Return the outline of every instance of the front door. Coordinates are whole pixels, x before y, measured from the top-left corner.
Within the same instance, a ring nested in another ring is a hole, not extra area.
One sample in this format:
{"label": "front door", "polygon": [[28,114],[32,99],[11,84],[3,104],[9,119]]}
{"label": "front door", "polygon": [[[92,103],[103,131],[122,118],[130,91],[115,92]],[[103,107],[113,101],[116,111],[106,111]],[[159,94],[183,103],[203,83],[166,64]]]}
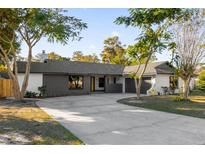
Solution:
{"label": "front door", "polygon": [[95,77],[91,77],[91,82],[90,91],[93,92],[95,91]]}

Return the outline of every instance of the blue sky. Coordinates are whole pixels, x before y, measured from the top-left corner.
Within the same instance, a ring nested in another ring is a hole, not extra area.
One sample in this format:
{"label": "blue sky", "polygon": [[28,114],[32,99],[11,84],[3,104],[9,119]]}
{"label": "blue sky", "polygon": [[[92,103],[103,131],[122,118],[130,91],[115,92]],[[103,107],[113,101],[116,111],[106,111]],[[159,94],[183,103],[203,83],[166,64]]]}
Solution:
{"label": "blue sky", "polygon": [[[105,39],[114,35],[118,35],[122,44],[128,45],[134,43],[140,32],[139,29],[131,27],[126,27],[123,25],[115,25],[114,20],[119,16],[124,15],[128,15],[128,13],[127,9],[68,9],[67,15],[76,16],[74,17],[79,18],[83,20],[83,22],[87,22],[88,28],[82,31],[80,35],[84,38],[83,39],[79,41],[68,42],[68,44],[67,45],[63,45],[58,43],[51,43],[47,42],[46,38],[42,38],[36,45],[33,50],[33,55],[35,55],[43,50],[47,52],[55,52],[63,56],[67,57],[71,57],[74,51],[81,51],[85,54],[90,54],[95,53],[99,56],[101,52],[103,49],[103,42]],[[169,58],[169,54],[164,53],[162,54],[157,56],[160,61],[168,60]],[[27,48],[25,44],[23,44],[21,48],[22,48],[21,55],[25,57],[26,57],[27,52]]]}

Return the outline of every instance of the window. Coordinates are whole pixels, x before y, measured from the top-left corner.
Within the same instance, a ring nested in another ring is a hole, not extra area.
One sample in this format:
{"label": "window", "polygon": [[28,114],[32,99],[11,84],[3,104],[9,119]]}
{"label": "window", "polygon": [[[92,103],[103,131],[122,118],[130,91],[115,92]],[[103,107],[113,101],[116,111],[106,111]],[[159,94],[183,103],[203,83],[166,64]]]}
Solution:
{"label": "window", "polygon": [[99,87],[104,87],[104,78],[99,78]]}
{"label": "window", "polygon": [[69,89],[83,89],[83,76],[78,76],[74,75],[76,76],[69,76]]}
{"label": "window", "polygon": [[170,84],[170,88],[177,89],[178,87],[178,77],[176,76],[170,76],[169,79]]}

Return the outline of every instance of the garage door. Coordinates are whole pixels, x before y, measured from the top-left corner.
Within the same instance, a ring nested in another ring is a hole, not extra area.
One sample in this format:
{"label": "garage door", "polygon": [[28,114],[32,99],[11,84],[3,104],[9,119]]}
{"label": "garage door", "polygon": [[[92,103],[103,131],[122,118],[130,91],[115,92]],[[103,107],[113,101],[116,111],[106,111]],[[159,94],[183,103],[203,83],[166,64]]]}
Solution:
{"label": "garage door", "polygon": [[[128,78],[126,78],[125,81],[125,92],[130,93],[135,93],[136,91],[135,87],[135,83],[134,79]],[[151,88],[151,77],[143,77],[142,79],[141,92],[142,94],[146,94],[147,90]]]}

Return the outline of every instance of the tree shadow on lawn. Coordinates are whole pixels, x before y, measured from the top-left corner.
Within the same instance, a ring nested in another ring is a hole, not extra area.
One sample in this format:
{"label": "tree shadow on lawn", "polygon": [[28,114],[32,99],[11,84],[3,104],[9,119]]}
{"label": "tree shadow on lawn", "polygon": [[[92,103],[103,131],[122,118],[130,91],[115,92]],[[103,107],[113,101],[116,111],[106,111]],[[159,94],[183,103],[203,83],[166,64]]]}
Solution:
{"label": "tree shadow on lawn", "polygon": [[14,103],[2,102],[1,100],[0,105],[0,144],[82,144],[82,141],[81,141],[57,122],[55,121],[43,111],[34,103],[36,102],[22,103],[18,103],[12,102]]}

